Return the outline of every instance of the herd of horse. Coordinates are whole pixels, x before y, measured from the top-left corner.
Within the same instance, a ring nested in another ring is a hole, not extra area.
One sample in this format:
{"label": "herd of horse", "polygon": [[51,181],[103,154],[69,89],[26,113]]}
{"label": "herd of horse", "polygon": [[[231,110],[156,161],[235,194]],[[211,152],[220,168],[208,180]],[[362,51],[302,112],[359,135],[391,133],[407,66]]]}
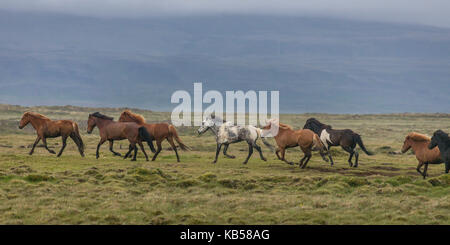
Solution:
{"label": "herd of horse", "polygon": [[[246,164],[253,153],[253,149],[258,150],[261,160],[268,161],[263,155],[261,147],[257,143],[259,138],[270,149],[275,152],[277,158],[291,165],[295,163],[286,160],[285,155],[286,149],[298,146],[304,154],[303,158],[299,161],[299,167],[305,168],[312,155],[312,151],[318,151],[325,162],[330,162],[332,167],[334,163],[330,151],[330,147],[339,146],[350,154],[348,161],[350,167],[358,167],[359,153],[354,149],[357,145],[368,155],[374,155],[364,145],[360,135],[349,129],[337,130],[313,118],[308,119],[302,129],[295,130],[289,125],[280,122],[276,119],[270,119],[264,127],[258,128],[250,125],[246,126],[235,125],[212,114],[206,117],[198,130],[199,135],[209,130],[214,133],[217,145],[214,163],[216,163],[222,147],[224,156],[230,158],[236,157],[227,153],[229,145],[235,143],[245,141],[249,147],[247,159],[242,163]],[[114,141],[128,139],[129,147],[124,159],[132,157],[131,161],[136,161],[138,145],[148,162],[149,159],[142,142],[146,142],[153,154],[152,161],[156,159],[162,148],[162,141],[167,140],[175,154],[179,163],[180,159],[174,140],[178,143],[178,147],[183,150],[191,149],[182,142],[174,126],[167,123],[147,123],[141,115],[125,110],[117,121],[110,117],[97,112],[88,115],[87,133],[91,134],[96,126],[99,130],[100,140],[96,149],[96,158],[98,159],[101,145],[108,141],[110,151],[116,156],[122,155],[113,149]],[[418,161],[417,171],[426,179],[429,164],[436,164],[445,163],[445,174],[450,171],[450,136],[441,130],[437,130],[431,138],[423,134],[412,132],[406,136],[401,152],[404,153],[412,149]],[[45,149],[52,154],[57,154],[47,146],[47,138],[62,137],[62,146],[57,156],[61,156],[67,144],[67,138],[70,137],[77,145],[80,155],[84,157],[84,144],[77,123],[70,120],[52,120],[41,114],[33,112],[24,112],[19,124],[20,130],[30,123],[38,135],[29,153],[31,156],[37,144],[42,140]],[[269,135],[273,136],[277,144],[276,148],[266,140]],[[157,148],[155,149],[153,142],[155,140]],[[351,162],[354,156],[355,163]]]}

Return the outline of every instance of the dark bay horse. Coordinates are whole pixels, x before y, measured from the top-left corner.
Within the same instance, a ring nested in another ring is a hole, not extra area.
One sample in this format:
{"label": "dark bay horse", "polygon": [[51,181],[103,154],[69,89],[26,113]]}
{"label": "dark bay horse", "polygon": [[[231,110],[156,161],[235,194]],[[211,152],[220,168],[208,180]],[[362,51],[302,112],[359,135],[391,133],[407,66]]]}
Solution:
{"label": "dark bay horse", "polygon": [[[428,145],[430,144],[431,140],[428,136],[414,132],[410,132],[406,137],[403,145],[401,151],[403,153],[407,152],[411,147],[419,163],[416,170],[422,175],[425,180],[427,174],[428,164],[438,164],[442,163],[441,155],[439,150],[437,147],[432,149],[433,150],[428,149]],[[424,167],[423,173],[420,169],[423,165]]]}
{"label": "dark bay horse", "polygon": [[152,161],[154,161],[162,149],[162,144],[161,146],[162,141],[166,139],[169,143],[175,152],[178,163],[180,160],[178,153],[177,148],[174,142],[174,138],[176,140],[182,150],[189,150],[189,147],[182,142],[178,135],[176,130],[174,126],[167,123],[156,123],[152,124],[146,123],[144,117],[138,114],[134,113],[129,110],[124,110],[120,116],[119,122],[132,122],[136,123],[141,126],[144,126],[151,135],[156,142],[157,146],[157,150],[155,151],[153,144],[149,144],[150,149],[156,154],[153,156]]}
{"label": "dark bay horse", "polygon": [[217,147],[216,148],[215,160],[212,163],[216,163],[222,146],[224,146],[223,153],[226,157],[231,158],[235,158],[235,156],[227,154],[227,152],[229,145],[235,143],[244,141],[248,144],[249,150],[248,155],[243,164],[246,164],[253,153],[253,147],[259,152],[260,158],[264,161],[268,161],[263,155],[260,146],[256,143],[260,136],[260,129],[250,125],[246,126],[235,125],[231,122],[228,122],[218,117],[213,114],[206,117],[202,122],[202,126],[197,131],[199,135],[200,135],[209,130],[213,132],[216,138]]}
{"label": "dark bay horse", "polygon": [[438,131],[435,131],[431,139],[431,141],[428,147],[429,149],[433,149],[437,146],[438,147],[441,154],[441,158],[445,163],[445,173],[449,173],[450,169],[450,138],[447,133],[446,133],[441,130],[436,130]]}
{"label": "dark bay horse", "polygon": [[[329,150],[331,146],[340,146],[346,151],[351,154],[348,161],[350,167],[357,167],[358,163],[359,153],[354,150],[357,144],[368,155],[373,155],[373,153],[369,152],[365,147],[361,139],[360,135],[356,133],[349,129],[339,130],[332,129],[330,125],[323,124],[314,118],[309,118],[306,122],[303,129],[309,129],[318,134],[322,142],[325,146],[328,151],[328,155],[330,159],[332,166],[334,163]],[[355,163],[353,166],[352,159],[355,154]]]}
{"label": "dark bay horse", "polygon": [[299,146],[303,152],[304,156],[299,163],[299,167],[305,168],[312,155],[311,151],[316,150],[320,151],[320,154],[325,161],[329,161],[325,157],[325,153],[326,149],[317,134],[312,131],[308,129],[303,129],[295,130],[289,125],[281,123],[275,119],[269,120],[267,125],[262,128],[262,139],[264,144],[270,148],[273,149],[273,148],[264,138],[274,127],[278,127],[278,133],[274,137],[278,147],[275,152],[279,160],[281,160],[291,165],[295,163],[290,162],[285,159],[285,149]]}
{"label": "dark bay horse", "polygon": [[113,144],[114,140],[121,140],[128,139],[130,146],[129,150],[126,154],[124,158],[125,159],[130,155],[132,150],[134,150],[134,155],[131,161],[136,161],[137,152],[137,148],[136,144],[138,144],[145,156],[148,162],[148,157],[143,146],[142,141],[146,141],[149,145],[151,143],[152,137],[145,128],[135,123],[129,122],[115,122],[112,117],[109,117],[98,112],[94,113],[89,115],[87,132],[91,134],[94,128],[97,126],[99,130],[101,139],[97,146],[96,154],[96,158],[99,159],[99,150],[101,145],[108,140],[110,145],[110,150],[113,154],[117,156],[121,156],[121,154],[114,151],[113,148]]}
{"label": "dark bay horse", "polygon": [[45,148],[52,154],[56,154],[53,150],[49,149],[47,145],[46,138],[53,138],[61,136],[63,145],[59,152],[57,156],[60,157],[67,144],[66,143],[68,136],[74,141],[78,148],[80,155],[84,157],[84,144],[81,137],[79,133],[78,125],[74,122],[69,120],[52,120],[40,114],[32,112],[25,112],[22,117],[19,124],[19,129],[23,128],[30,123],[37,132],[37,137],[35,141],[29,154],[32,155],[36,146],[41,139]]}

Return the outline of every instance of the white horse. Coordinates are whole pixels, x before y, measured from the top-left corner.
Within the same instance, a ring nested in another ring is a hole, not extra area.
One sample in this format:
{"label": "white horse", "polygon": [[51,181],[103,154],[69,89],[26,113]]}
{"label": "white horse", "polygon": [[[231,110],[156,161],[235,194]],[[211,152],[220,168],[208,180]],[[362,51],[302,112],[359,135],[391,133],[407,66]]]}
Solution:
{"label": "white horse", "polygon": [[243,164],[246,164],[253,153],[253,147],[259,152],[261,160],[268,161],[262,154],[261,147],[256,144],[256,142],[260,137],[261,129],[257,128],[253,126],[238,126],[234,125],[230,122],[225,121],[212,115],[210,115],[202,122],[202,126],[198,129],[198,133],[202,134],[208,130],[210,130],[214,133],[216,137],[217,147],[216,151],[215,160],[212,162],[216,164],[219,153],[221,149],[222,145],[224,145],[223,153],[226,157],[231,158],[235,158],[235,156],[229,155],[228,156],[227,151],[229,144],[246,141],[249,147],[249,152],[247,157]]}

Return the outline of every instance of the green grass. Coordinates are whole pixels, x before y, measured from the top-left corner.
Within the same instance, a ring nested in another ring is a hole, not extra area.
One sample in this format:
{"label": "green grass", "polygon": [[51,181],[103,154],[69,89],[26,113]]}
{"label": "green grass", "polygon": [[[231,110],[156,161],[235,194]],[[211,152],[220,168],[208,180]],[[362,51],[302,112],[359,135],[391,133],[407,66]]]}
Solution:
{"label": "green grass", "polygon": [[[236,155],[236,159],[228,159],[221,156],[217,164],[211,164],[214,156],[215,140],[210,132],[202,136],[196,136],[194,127],[182,127],[179,131],[184,142],[194,150],[180,153],[182,162],[178,163],[167,142],[162,145],[165,149],[155,162],[146,162],[142,154],[138,154],[138,162],[133,162],[112,156],[106,144],[101,148],[101,159],[95,159],[95,149],[99,135],[86,135],[85,130],[85,121],[89,113],[99,111],[117,118],[122,109],[65,107],[39,107],[31,109],[59,119],[73,119],[80,123],[83,138],[86,144],[86,158],[80,158],[74,143],[70,141],[62,157],[58,158],[50,154],[42,147],[37,147],[33,156],[27,155],[36,136],[29,126],[23,130],[16,129],[22,112],[30,108],[0,105],[0,224],[7,224],[449,224],[450,198],[450,175],[444,174],[444,165],[430,165],[428,178],[424,181],[416,171],[417,161],[411,153],[400,155],[389,155],[389,151],[399,150],[407,133],[413,131],[430,134],[436,129],[450,130],[450,116],[440,114],[342,115],[315,114],[281,115],[281,121],[291,124],[296,128],[301,128],[307,118],[313,116],[338,128],[350,128],[361,134],[366,147],[375,152],[375,156],[368,156],[360,151],[360,167],[351,169],[347,163],[348,155],[337,147],[332,150],[337,165],[331,167],[315,154],[305,169],[288,165],[278,160],[267,148],[263,148],[268,161],[262,162],[255,152],[247,165],[242,165],[247,153],[246,143],[240,143],[230,146],[229,153]],[[150,121],[167,121],[170,115],[162,112],[139,111]],[[298,149],[289,149],[286,158],[298,162],[302,155]],[[60,139],[49,139],[49,146],[58,151],[61,146]],[[123,141],[115,143],[115,149],[123,154],[128,144]]]}

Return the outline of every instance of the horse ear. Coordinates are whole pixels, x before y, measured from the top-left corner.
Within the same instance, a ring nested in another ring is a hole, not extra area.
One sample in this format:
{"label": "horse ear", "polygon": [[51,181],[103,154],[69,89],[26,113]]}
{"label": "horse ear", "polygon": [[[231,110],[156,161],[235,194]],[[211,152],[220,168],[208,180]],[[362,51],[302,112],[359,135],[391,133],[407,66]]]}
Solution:
{"label": "horse ear", "polygon": [[211,119],[215,119],[215,113],[211,113],[213,114],[210,114]]}

